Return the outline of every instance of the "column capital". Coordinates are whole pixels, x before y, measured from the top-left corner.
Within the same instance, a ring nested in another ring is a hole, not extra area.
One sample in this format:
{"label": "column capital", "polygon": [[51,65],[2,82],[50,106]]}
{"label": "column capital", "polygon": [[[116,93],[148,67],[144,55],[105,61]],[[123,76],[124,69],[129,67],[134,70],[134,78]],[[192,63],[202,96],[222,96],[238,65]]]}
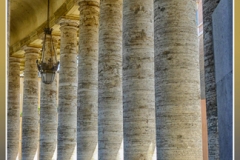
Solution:
{"label": "column capital", "polygon": [[9,63],[20,63],[20,59],[16,57],[9,57]]}
{"label": "column capital", "polygon": [[76,0],[78,5],[81,6],[79,5],[83,4],[90,6],[93,6],[100,7],[100,0]]}
{"label": "column capital", "polygon": [[62,29],[63,26],[69,26],[78,28],[79,24],[79,18],[77,17],[63,16],[65,17],[62,17],[60,21],[59,22],[59,23]]}
{"label": "column capital", "polygon": [[35,53],[39,54],[40,53],[40,49],[42,48],[31,46],[24,46],[23,49],[25,51],[25,55],[27,53]]}

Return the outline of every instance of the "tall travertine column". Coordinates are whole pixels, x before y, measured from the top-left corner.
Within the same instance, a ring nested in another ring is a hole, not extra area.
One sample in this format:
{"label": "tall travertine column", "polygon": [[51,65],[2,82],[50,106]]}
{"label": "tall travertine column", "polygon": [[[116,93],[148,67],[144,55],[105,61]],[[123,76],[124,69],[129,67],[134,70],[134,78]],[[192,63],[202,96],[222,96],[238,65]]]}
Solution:
{"label": "tall travertine column", "polygon": [[85,160],[96,160],[97,158],[98,126],[98,71],[98,45],[99,7],[99,0],[80,0],[79,3],[80,18],[79,35],[79,45],[78,68],[78,94],[77,129],[78,127],[77,136],[77,155],[78,159]]}
{"label": "tall travertine column", "polygon": [[60,60],[59,83],[59,92],[58,125],[58,149],[57,154],[58,160],[70,160],[76,145],[77,132],[76,134],[77,126],[77,75],[77,38],[78,24],[77,22],[65,19],[62,19],[60,22],[61,37],[60,54]]}
{"label": "tall travertine column", "polygon": [[154,75],[154,27],[153,18],[154,14],[153,5],[153,0],[125,0],[123,3],[123,108],[124,130],[124,160],[150,160],[154,159],[154,152],[156,143],[155,140],[155,108]]}
{"label": "tall travertine column", "polygon": [[154,0],[155,14],[155,46],[155,81],[156,103],[156,121],[157,143],[157,159],[160,160],[202,160],[202,128],[201,117],[200,94],[200,79],[199,62],[198,45],[196,19],[196,2],[187,0],[171,0],[167,1],[161,0]]}
{"label": "tall travertine column", "polygon": [[39,121],[38,106],[38,71],[36,61],[38,59],[39,53],[39,48],[30,47],[26,47],[25,50],[25,59],[24,80],[23,99],[23,103],[22,124],[22,160],[33,160],[37,150],[38,146],[38,125]]}
{"label": "tall travertine column", "polygon": [[98,130],[98,143],[99,149],[98,154],[99,160],[123,160],[123,150],[122,146],[123,140],[123,131],[122,98],[122,0],[105,0],[100,2],[99,39],[99,53],[98,76]]}
{"label": "tall travertine column", "polygon": [[209,160],[218,160],[219,158],[219,142],[218,123],[218,117],[217,113],[218,113],[217,105],[216,84],[215,72],[214,53],[213,39],[212,20],[212,14],[220,1],[221,0],[203,0],[203,33],[204,53],[205,85],[206,106],[207,114],[208,136],[208,155]]}
{"label": "tall travertine column", "polygon": [[18,58],[10,57],[9,56],[9,61],[8,80],[8,96],[7,101],[8,99],[7,112],[7,117],[8,115],[7,122],[8,129],[7,132],[7,148],[8,154],[7,152],[8,158],[6,159],[11,160],[16,160],[17,154],[18,156],[19,138],[19,133],[20,125],[19,127],[20,117],[20,62]]}
{"label": "tall travertine column", "polygon": [[21,160],[22,158],[22,142],[21,144],[22,140],[22,112],[23,96],[23,91],[24,85],[23,87],[24,83],[23,85],[24,77],[22,76],[20,76],[20,115],[19,130],[19,139],[18,154],[18,159]]}
{"label": "tall travertine column", "polygon": [[[54,81],[50,84],[45,84],[41,81],[41,87],[40,108],[40,133],[39,152],[39,159],[41,160],[52,159],[57,143],[57,77],[55,73],[55,76]],[[48,35],[46,36],[45,51],[44,59],[45,63],[51,56],[52,46],[50,40],[50,36]],[[55,51],[57,48],[57,38],[53,38],[53,40]]]}

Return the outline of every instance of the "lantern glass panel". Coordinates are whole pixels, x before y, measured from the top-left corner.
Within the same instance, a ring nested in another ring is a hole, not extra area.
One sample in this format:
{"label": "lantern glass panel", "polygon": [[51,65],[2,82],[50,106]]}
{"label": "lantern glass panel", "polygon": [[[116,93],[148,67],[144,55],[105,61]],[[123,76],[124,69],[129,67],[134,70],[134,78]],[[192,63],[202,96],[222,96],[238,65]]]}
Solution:
{"label": "lantern glass panel", "polygon": [[55,72],[42,72],[41,77],[42,75],[42,82],[46,84],[51,84],[53,81],[55,76]]}

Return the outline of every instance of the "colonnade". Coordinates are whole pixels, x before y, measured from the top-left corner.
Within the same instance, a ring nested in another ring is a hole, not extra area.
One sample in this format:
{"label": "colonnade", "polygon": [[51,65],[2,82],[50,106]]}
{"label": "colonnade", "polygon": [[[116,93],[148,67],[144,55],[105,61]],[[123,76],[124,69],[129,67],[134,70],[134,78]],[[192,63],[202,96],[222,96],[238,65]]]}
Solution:
{"label": "colonnade", "polygon": [[[70,158],[77,144],[77,159],[92,160],[96,159],[103,160],[123,159],[128,160],[150,160],[157,159],[172,160],[176,159],[193,160],[202,159],[202,139],[201,122],[199,62],[196,19],[195,18],[196,2],[187,0],[171,0],[167,1],[151,0],[101,0],[79,0],[80,22],[64,18],[59,22],[61,33],[58,107],[56,101],[56,80],[50,85],[42,84],[41,94],[40,135],[40,159],[51,159],[57,144],[57,159],[66,160]],[[37,108],[37,79],[38,73],[36,63],[39,49],[28,47],[25,51],[24,92],[23,107],[22,160],[31,160],[36,152],[38,139],[37,134],[38,119]],[[77,33],[79,25],[79,47],[77,55]]]}

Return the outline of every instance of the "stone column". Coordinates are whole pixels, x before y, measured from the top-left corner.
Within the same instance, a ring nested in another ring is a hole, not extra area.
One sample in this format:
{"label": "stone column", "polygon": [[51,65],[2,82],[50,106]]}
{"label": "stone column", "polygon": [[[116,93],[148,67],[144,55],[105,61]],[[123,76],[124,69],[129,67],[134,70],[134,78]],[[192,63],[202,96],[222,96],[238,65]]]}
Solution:
{"label": "stone column", "polygon": [[154,14],[153,5],[153,0],[125,0],[123,3],[123,109],[124,131],[124,160],[134,160],[147,159],[145,160],[155,159],[154,152],[156,143],[155,140],[155,108],[154,75],[154,27],[153,18]]}
{"label": "stone column", "polygon": [[123,135],[122,92],[122,0],[106,0],[100,2],[99,39],[99,48],[98,81],[98,135],[98,139],[99,153],[98,151],[99,160],[123,160],[123,150],[122,146],[123,140]]}
{"label": "stone column", "polygon": [[[41,88],[40,107],[40,130],[39,155],[39,159],[41,160],[52,159],[57,143],[57,74],[55,74],[55,76],[54,81],[50,84],[45,84],[41,81]],[[47,61],[51,56],[51,47],[52,47],[49,34],[46,36],[45,51],[46,51],[44,57],[45,57],[44,61]],[[55,50],[57,49],[57,43],[58,39],[53,37],[53,41]]]}
{"label": "stone column", "polygon": [[[20,120],[19,124],[20,122],[19,127],[19,144],[18,148],[19,146],[18,151],[18,160],[21,160],[22,158],[22,142],[21,144],[22,140],[22,113],[23,97],[23,93],[24,83],[23,85],[24,77],[22,76],[20,76]],[[21,73],[21,66],[20,68],[20,75]],[[20,61],[21,63],[21,60]]]}
{"label": "stone column", "polygon": [[196,2],[187,0],[173,0],[167,1],[159,0],[155,0],[154,4],[155,10],[155,16],[154,20],[155,24],[155,76],[156,108],[157,154],[157,160],[177,160],[181,159],[188,160],[202,160],[202,130],[200,96],[200,72],[199,65],[198,42],[197,34],[196,11]]}
{"label": "stone column", "polygon": [[61,37],[60,54],[60,59],[59,82],[59,92],[58,125],[58,147],[57,154],[58,160],[70,160],[76,145],[76,140],[77,132],[76,134],[77,122],[77,75],[77,38],[78,24],[77,22],[65,19],[62,19],[60,22]]}
{"label": "stone column", "polygon": [[24,80],[23,99],[23,103],[22,124],[22,160],[33,160],[34,157],[36,153],[38,146],[38,124],[39,120],[38,107],[38,71],[36,61],[38,59],[39,53],[39,48],[30,47],[26,47],[25,50],[25,59]]}
{"label": "stone column", "polygon": [[219,159],[219,142],[218,123],[218,117],[217,113],[218,113],[216,88],[215,67],[213,39],[212,20],[212,14],[217,6],[220,0],[203,0],[203,33],[204,53],[205,83],[205,88],[206,104],[207,114],[208,136],[208,155],[209,160],[214,160]]}
{"label": "stone column", "polygon": [[7,101],[8,99],[7,112],[7,124],[8,128],[7,133],[7,142],[8,160],[16,160],[17,154],[18,156],[19,138],[19,132],[20,128],[19,124],[20,120],[20,62],[18,58],[10,57],[9,56],[9,61],[8,80],[8,96]]}
{"label": "stone column", "polygon": [[79,35],[79,45],[78,68],[78,94],[77,129],[78,127],[77,136],[77,158],[87,160],[97,160],[97,156],[98,132],[98,120],[97,122],[98,114],[98,45],[99,7],[99,0],[80,0],[79,3],[80,18]]}

